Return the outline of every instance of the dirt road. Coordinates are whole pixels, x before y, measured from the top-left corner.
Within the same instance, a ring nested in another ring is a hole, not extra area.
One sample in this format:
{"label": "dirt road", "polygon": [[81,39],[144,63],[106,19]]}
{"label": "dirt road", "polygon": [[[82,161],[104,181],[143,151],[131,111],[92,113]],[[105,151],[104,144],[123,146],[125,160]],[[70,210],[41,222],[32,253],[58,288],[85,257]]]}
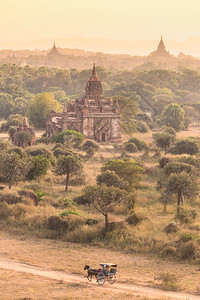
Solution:
{"label": "dirt road", "polygon": [[106,282],[103,286],[98,286],[95,282],[93,283],[88,282],[86,278],[81,275],[76,274],[76,275],[64,272],[58,271],[53,271],[53,270],[34,265],[29,264],[7,259],[0,258],[0,269],[4,269],[11,270],[19,272],[27,273],[44,277],[57,280],[60,280],[67,283],[85,283],[89,286],[91,285],[97,289],[97,290],[102,289],[109,291],[114,291],[120,293],[129,292],[136,296],[137,295],[150,298],[157,299],[180,299],[195,300],[200,299],[200,296],[197,296],[189,294],[178,292],[163,291],[163,290],[130,284],[126,284],[116,283],[112,286]]}

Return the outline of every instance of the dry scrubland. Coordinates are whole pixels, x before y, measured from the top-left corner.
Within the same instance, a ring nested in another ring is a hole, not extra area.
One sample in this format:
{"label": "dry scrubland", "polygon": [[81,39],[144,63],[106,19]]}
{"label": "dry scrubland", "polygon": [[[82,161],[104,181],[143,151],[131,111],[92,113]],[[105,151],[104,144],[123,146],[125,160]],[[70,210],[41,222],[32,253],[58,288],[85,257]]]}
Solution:
{"label": "dry scrubland", "polygon": [[[167,213],[163,213],[163,205],[159,201],[160,195],[155,188],[159,172],[158,161],[159,157],[155,157],[151,152],[146,156],[143,151],[130,155],[143,164],[146,170],[143,181],[143,186],[137,192],[137,198],[134,211],[143,218],[142,222],[134,226],[124,222],[128,213],[127,208],[122,205],[113,209],[109,216],[109,221],[116,222],[116,227],[111,231],[105,234],[103,230],[104,224],[104,217],[93,208],[86,205],[78,205],[71,201],[75,197],[81,195],[82,188],[89,184],[95,184],[95,178],[99,174],[102,164],[111,158],[119,158],[123,150],[114,149],[112,145],[102,145],[94,155],[84,162],[84,181],[77,185],[70,185],[68,193],[64,192],[65,177],[56,177],[51,171],[44,178],[30,182],[22,182],[9,191],[7,187],[1,194],[4,198],[14,199],[17,195],[17,190],[24,189],[40,190],[45,194],[37,207],[31,199],[23,198],[21,202],[16,204],[7,204],[0,211],[1,223],[0,256],[47,267],[57,270],[62,270],[84,274],[83,267],[85,263],[97,268],[99,261],[115,261],[119,266],[119,281],[149,285],[171,290],[183,290],[200,294],[199,276],[200,270],[200,251],[199,247],[200,239],[200,195],[194,203],[184,202],[185,211],[195,210],[197,214],[195,219],[187,223],[179,223],[179,230],[175,233],[165,234],[164,227],[176,218],[176,202],[167,206]],[[94,290],[89,290],[83,286],[74,286],[39,278],[35,276],[16,273],[9,271],[1,271],[1,290],[5,287],[5,299],[9,299],[10,287],[5,285],[12,280],[13,295],[24,297],[28,292],[29,297],[37,297],[35,293],[37,282],[41,288],[39,292],[42,300],[44,295],[59,295],[60,299],[66,299],[65,291],[67,287],[69,299],[77,299],[80,293],[82,299],[92,299]],[[68,211],[68,230],[64,231],[48,229],[47,222],[49,217],[62,213],[64,211]],[[179,133],[178,138],[190,136],[199,136],[199,127]],[[148,143],[152,143],[152,132],[142,134],[134,134],[134,136]],[[83,220],[90,218],[97,220],[98,224],[94,226],[85,225]],[[101,291],[98,298],[107,297],[106,292]],[[42,145],[51,150],[51,145]],[[128,299],[129,295],[124,295],[124,299]],[[86,294],[82,294],[83,289],[86,290]],[[115,299],[116,295],[109,299]],[[124,137],[124,141],[129,138]]]}

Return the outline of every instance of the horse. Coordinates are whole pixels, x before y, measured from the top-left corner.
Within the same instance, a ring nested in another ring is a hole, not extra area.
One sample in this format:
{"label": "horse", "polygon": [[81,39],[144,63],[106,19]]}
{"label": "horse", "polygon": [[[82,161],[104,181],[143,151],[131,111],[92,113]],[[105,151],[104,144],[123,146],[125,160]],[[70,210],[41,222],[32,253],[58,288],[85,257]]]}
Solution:
{"label": "horse", "polygon": [[93,281],[92,280],[93,275],[97,280],[97,276],[101,269],[94,269],[90,268],[90,266],[89,265],[85,265],[84,270],[87,270],[88,273],[87,278],[89,281]]}

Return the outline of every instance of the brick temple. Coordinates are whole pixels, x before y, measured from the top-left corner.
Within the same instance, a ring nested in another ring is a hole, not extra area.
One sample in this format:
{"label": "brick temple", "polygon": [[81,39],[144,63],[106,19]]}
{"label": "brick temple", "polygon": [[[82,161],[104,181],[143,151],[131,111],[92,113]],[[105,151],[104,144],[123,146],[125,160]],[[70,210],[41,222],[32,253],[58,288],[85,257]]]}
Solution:
{"label": "brick temple", "polygon": [[80,100],[76,99],[74,103],[70,102],[67,108],[65,105],[62,113],[56,113],[53,108],[50,112],[50,115],[47,121],[46,126],[46,133],[49,138],[60,132],[62,132],[68,129],[74,130],[83,134],[85,138],[89,139],[93,139],[98,142],[113,142],[113,143],[121,141],[120,130],[120,111],[118,103],[119,102],[113,103],[112,98],[108,99],[104,99],[101,82],[97,74],[95,65],[94,63],[92,74],[86,85],[85,94]]}

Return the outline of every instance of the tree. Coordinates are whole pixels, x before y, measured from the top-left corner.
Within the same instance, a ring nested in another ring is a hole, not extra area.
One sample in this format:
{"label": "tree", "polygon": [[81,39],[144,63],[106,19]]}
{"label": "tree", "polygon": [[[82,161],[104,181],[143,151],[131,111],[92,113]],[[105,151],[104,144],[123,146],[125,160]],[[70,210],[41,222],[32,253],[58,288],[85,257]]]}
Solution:
{"label": "tree", "polygon": [[175,140],[175,136],[166,132],[160,132],[162,133],[157,133],[153,134],[153,138],[156,146],[162,150],[164,150],[165,154],[166,154],[172,145],[174,144]]}
{"label": "tree", "polygon": [[180,173],[171,173],[165,182],[163,187],[166,194],[170,196],[173,194],[175,194],[177,198],[177,215],[181,214],[180,213],[180,205],[183,204],[184,197],[186,199],[193,199],[197,196],[198,192],[198,185],[196,180],[195,177],[188,174],[184,171]]}
{"label": "tree", "polygon": [[41,155],[38,155],[33,157],[31,163],[30,168],[26,177],[32,180],[43,175],[46,175],[48,170],[50,167],[50,162],[45,156]]}
{"label": "tree", "polygon": [[7,119],[8,117],[12,112],[13,107],[14,105],[13,100],[11,95],[4,93],[0,93],[0,118],[3,118]]}
{"label": "tree", "polygon": [[119,177],[125,181],[127,181],[130,187],[130,188],[138,185],[138,184],[142,177],[142,175],[144,171],[143,167],[137,162],[133,160],[127,161],[125,161],[118,159],[114,160],[110,160],[104,164],[104,165],[101,169],[102,171],[111,170],[109,171],[114,171]]}
{"label": "tree", "polygon": [[30,120],[34,125],[35,127],[40,128],[45,128],[47,119],[48,119],[50,111],[53,108],[57,112],[59,112],[60,108],[60,106],[59,102],[54,99],[54,95],[51,93],[42,93],[37,95],[36,95],[31,102],[28,112],[28,117],[29,115]]}
{"label": "tree", "polygon": [[119,177],[114,171],[106,170],[97,176],[96,180],[98,185],[100,185],[104,184],[108,187],[113,186],[118,187],[122,189],[125,189],[127,186],[127,182],[126,182]]}
{"label": "tree", "polygon": [[174,103],[170,103],[172,104],[167,105],[162,112],[161,117],[161,124],[164,126],[171,127],[175,129],[177,131],[181,131],[184,126],[184,116],[185,112],[184,111],[179,104]]}
{"label": "tree", "polygon": [[133,132],[137,131],[136,126],[136,121],[135,121],[138,109],[138,103],[140,99],[140,98],[136,93],[132,93],[131,97],[127,97],[125,93],[125,95],[119,95],[114,97],[114,100],[119,102],[120,111],[121,115],[121,127],[122,131],[129,134]]}
{"label": "tree", "polygon": [[69,190],[68,189],[69,180],[69,176],[78,172],[82,169],[83,166],[82,165],[77,154],[73,154],[65,156],[63,155],[59,156],[57,162],[55,170],[55,174],[58,175],[66,175],[66,180],[65,191]]}
{"label": "tree", "polygon": [[5,182],[9,183],[9,189],[11,189],[12,184],[24,179],[28,171],[30,166],[30,161],[26,158],[28,157],[21,157],[14,151],[9,152],[5,151],[1,151],[0,154],[0,177],[3,182]]}
{"label": "tree", "polygon": [[127,193],[124,191],[118,188],[113,186],[107,187],[106,185],[102,184],[101,186],[95,185],[97,186],[89,186],[84,189],[84,197],[86,197],[89,201],[89,203],[93,205],[100,213],[104,215],[105,219],[105,229],[107,232],[109,228],[108,215],[108,214],[113,207],[121,203],[124,198],[126,197]]}

